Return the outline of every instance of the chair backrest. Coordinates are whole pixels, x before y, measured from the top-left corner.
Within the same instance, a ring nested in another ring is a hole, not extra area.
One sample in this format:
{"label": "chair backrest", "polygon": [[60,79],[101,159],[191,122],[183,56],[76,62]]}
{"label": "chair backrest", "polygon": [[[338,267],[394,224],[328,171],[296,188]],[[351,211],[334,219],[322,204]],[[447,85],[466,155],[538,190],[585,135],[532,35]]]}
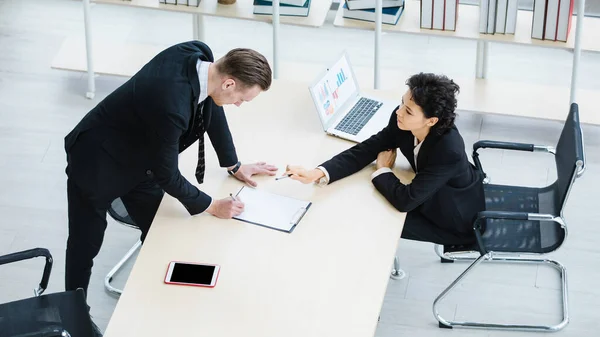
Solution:
{"label": "chair backrest", "polygon": [[555,183],[555,208],[559,210],[561,215],[571,188],[575,180],[583,173],[584,165],[584,154],[583,137],[579,119],[578,104],[572,103],[570,109],[569,114],[562,131],[556,149],[555,159],[557,171],[557,179]]}
{"label": "chair backrest", "polygon": [[20,300],[8,303],[0,304],[0,336],[59,336],[64,329],[73,337],[90,337],[95,336],[83,288],[72,291],[49,294]]}
{"label": "chair backrest", "polygon": [[111,204],[108,210],[108,214],[115,220],[131,227],[138,228],[134,221],[129,214],[125,206],[120,198],[116,198]]}

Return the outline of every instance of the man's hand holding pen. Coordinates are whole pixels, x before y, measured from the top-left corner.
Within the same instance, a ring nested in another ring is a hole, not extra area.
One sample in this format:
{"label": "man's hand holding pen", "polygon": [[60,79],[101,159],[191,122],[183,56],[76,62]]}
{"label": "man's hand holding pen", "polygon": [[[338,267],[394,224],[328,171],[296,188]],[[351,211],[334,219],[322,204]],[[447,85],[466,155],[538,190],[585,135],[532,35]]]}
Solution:
{"label": "man's hand holding pen", "polygon": [[239,199],[230,194],[230,196],[226,198],[218,200],[213,199],[212,204],[205,210],[210,214],[223,219],[229,219],[240,214],[244,211],[244,203]]}

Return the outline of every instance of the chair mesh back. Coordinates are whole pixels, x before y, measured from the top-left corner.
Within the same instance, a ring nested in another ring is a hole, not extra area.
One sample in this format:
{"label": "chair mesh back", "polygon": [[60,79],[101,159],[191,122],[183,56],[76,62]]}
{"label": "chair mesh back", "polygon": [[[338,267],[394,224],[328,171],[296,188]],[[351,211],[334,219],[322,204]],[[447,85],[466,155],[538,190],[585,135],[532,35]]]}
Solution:
{"label": "chair mesh back", "polygon": [[[550,214],[557,217],[561,215],[567,196],[575,177],[584,164],[582,132],[580,128],[577,104],[572,104],[569,114],[562,131],[556,150],[557,180],[550,186],[543,188],[535,188],[515,186],[491,185],[485,185],[486,210]],[[486,220],[486,230],[483,235],[484,244],[488,250],[499,252],[547,253],[556,250],[565,240],[565,228],[560,224],[555,222],[528,220],[511,220],[490,219]]]}
{"label": "chair mesh back", "polygon": [[[511,252],[544,253],[553,251],[563,243],[565,236],[565,231],[559,224],[552,222],[542,222],[531,220],[520,220],[486,219],[486,229],[483,235],[483,239],[487,249],[496,252]],[[532,213],[548,213],[558,216],[553,207],[554,187],[541,189],[517,186],[485,184],[484,188],[486,200],[486,210],[493,211],[510,211]]]}
{"label": "chair mesh back", "polygon": [[73,291],[44,295],[3,304],[0,304],[0,336],[20,336],[24,337],[41,336],[59,336],[55,332],[65,329],[74,337],[90,337],[95,336],[92,329],[92,325],[87,306],[83,289]]}
{"label": "chair mesh back", "polygon": [[583,167],[584,160],[583,149],[583,140],[580,126],[578,108],[577,104],[572,103],[569,114],[562,131],[556,149],[556,154],[555,158],[557,170],[556,192],[555,199],[555,205],[558,210],[561,210],[565,204],[570,186],[578,170],[578,166]]}
{"label": "chair mesh back", "polygon": [[126,208],[121,199],[122,198],[117,198],[112,202],[108,212],[111,217],[117,221],[125,224],[131,226],[137,227],[135,223],[129,214]]}

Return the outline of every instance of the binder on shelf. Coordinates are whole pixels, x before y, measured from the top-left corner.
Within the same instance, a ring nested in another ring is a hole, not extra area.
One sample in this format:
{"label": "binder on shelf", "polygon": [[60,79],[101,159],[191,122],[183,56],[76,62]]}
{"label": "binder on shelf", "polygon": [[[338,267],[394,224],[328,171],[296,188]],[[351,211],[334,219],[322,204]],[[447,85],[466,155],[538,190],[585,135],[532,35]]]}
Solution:
{"label": "binder on shelf", "polygon": [[188,2],[188,6],[194,7],[198,7],[201,0],[187,0]]}
{"label": "binder on shelf", "polygon": [[496,19],[495,29],[494,33],[496,33],[505,34],[506,30],[507,14],[508,4],[508,0],[497,0]]}
{"label": "binder on shelf", "polygon": [[433,0],[433,20],[432,29],[443,30],[444,28],[445,6],[445,0]]}
{"label": "binder on shelf", "polygon": [[[367,9],[371,9],[376,7],[376,0],[348,0],[346,1],[349,10]],[[382,0],[382,7],[384,8],[395,7],[399,7],[404,6],[404,0]]]}
{"label": "binder on shelf", "polygon": [[237,216],[233,217],[234,219],[260,226],[284,232],[291,233],[302,219],[312,204],[311,202],[296,199],[268,192],[258,189],[248,188],[244,186],[238,191],[237,196],[245,203],[244,212]]}
{"label": "binder on shelf", "polygon": [[505,34],[515,34],[516,28],[517,19],[518,11],[518,0],[508,0],[507,9],[505,29]]}
{"label": "binder on shelf", "polygon": [[458,14],[459,2],[458,0],[445,0],[445,9],[444,30],[455,31],[458,18]]}
{"label": "binder on shelf", "polygon": [[488,9],[487,30],[487,34],[494,34],[496,23],[495,24],[496,18],[497,0],[488,0]]}
{"label": "binder on shelf", "polygon": [[531,38],[540,39],[546,40],[566,42],[570,31],[574,4],[574,0],[534,0],[533,17]]}
{"label": "binder on shelf", "polygon": [[421,0],[420,3],[421,8],[420,9],[420,27],[423,28],[428,29],[432,29],[433,27],[433,6],[434,0]]}
{"label": "binder on shelf", "polygon": [[488,18],[488,11],[489,1],[487,0],[480,0],[480,15],[479,28],[479,32],[482,34],[486,34],[487,32]]}
{"label": "binder on shelf", "polygon": [[177,5],[177,0],[166,0],[166,2],[164,3],[168,4]]}
{"label": "binder on shelf", "polygon": [[552,40],[552,41],[556,40],[556,36],[558,16],[559,4],[559,0],[546,0],[546,13],[545,17],[544,38],[546,40]]}
{"label": "binder on shelf", "polygon": [[420,28],[443,30],[448,30],[452,31],[456,30],[456,26],[458,11],[458,0],[421,0],[420,17]]}
{"label": "binder on shelf", "polygon": [[532,30],[531,37],[535,39],[544,39],[545,23],[546,0],[534,0],[533,15],[532,26]]}

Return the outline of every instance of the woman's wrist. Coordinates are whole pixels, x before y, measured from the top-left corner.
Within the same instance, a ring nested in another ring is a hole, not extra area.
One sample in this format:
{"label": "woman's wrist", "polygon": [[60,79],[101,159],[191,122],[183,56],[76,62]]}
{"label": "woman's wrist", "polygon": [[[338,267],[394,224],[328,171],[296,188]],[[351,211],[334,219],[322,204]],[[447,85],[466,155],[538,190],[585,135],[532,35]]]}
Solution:
{"label": "woman's wrist", "polygon": [[317,168],[316,168],[310,171],[311,180],[314,182],[315,182],[319,180],[324,177],[325,177],[325,173],[321,170]]}

